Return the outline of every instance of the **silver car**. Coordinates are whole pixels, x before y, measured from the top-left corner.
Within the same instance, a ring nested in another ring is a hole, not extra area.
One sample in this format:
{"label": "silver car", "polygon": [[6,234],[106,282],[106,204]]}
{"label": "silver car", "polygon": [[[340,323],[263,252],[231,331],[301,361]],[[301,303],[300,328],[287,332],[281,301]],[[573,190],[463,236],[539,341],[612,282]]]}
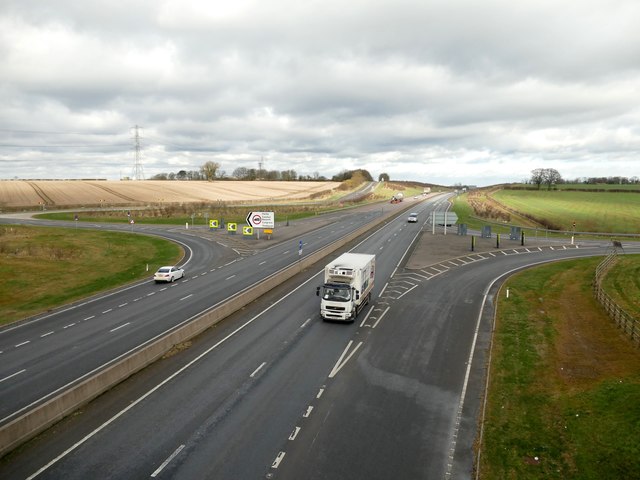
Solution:
{"label": "silver car", "polygon": [[407,218],[408,223],[417,223],[418,219],[418,213],[413,212],[409,214],[408,219]]}
{"label": "silver car", "polygon": [[156,283],[163,282],[173,282],[173,281],[184,277],[184,271],[182,268],[175,266],[165,266],[159,268],[157,272],[155,273],[153,278]]}

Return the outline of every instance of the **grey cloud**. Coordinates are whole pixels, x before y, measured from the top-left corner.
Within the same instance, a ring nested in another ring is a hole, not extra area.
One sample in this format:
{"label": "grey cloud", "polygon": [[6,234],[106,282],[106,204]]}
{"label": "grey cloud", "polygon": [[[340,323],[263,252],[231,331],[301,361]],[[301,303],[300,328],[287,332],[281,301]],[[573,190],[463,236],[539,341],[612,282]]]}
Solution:
{"label": "grey cloud", "polygon": [[[634,22],[640,12],[636,1],[464,1],[442,2],[417,0],[332,2],[255,1],[217,2],[191,0],[114,2],[91,0],[90,5],[69,1],[6,0],[0,8],[0,59],[4,67],[0,93],[5,100],[0,115],[0,178],[26,177],[43,171],[60,177],[71,170],[79,175],[114,178],[130,174],[132,156],[131,126],[142,125],[146,175],[181,167],[196,169],[207,160],[216,159],[229,174],[237,166],[254,166],[264,157],[270,169],[291,169],[330,176],[349,166],[414,179],[481,184],[526,179],[533,161],[558,169],[567,178],[586,175],[637,175],[636,158],[640,147],[638,73],[640,37]],[[603,158],[611,159],[603,173]]]}

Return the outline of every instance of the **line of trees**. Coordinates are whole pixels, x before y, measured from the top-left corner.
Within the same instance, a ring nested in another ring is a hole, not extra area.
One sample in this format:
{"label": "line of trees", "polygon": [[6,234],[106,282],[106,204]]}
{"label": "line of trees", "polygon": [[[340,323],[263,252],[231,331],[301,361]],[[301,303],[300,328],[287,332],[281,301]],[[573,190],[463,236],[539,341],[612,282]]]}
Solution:
{"label": "line of trees", "polygon": [[554,185],[561,184],[611,184],[619,185],[628,184],[640,184],[640,177],[634,176],[629,178],[620,176],[600,177],[583,177],[570,180],[565,180],[556,169],[548,168],[535,168],[531,173],[530,183],[535,184],[540,189],[542,185],[546,185],[550,190]]}
{"label": "line of trees", "polygon": [[587,184],[615,184],[619,185],[626,184],[640,184],[640,178],[637,176],[633,176],[629,178],[620,176],[612,176],[610,177],[583,177],[577,178],[571,181],[567,180],[566,183]]}
{"label": "line of trees", "polygon": [[540,189],[542,184],[546,184],[549,190],[552,186],[562,182],[562,178],[560,174],[556,169],[550,168],[537,168],[531,171],[531,177],[530,181],[534,184]]}
{"label": "line of trees", "polygon": [[199,170],[181,170],[177,172],[165,173],[159,173],[150,178],[150,180],[176,180],[181,181],[204,180],[210,181],[217,180],[255,180],[278,181],[326,181],[325,177],[316,172],[311,175],[299,175],[294,169],[279,171],[241,167],[235,168],[230,178],[217,162],[209,161],[201,166]]}

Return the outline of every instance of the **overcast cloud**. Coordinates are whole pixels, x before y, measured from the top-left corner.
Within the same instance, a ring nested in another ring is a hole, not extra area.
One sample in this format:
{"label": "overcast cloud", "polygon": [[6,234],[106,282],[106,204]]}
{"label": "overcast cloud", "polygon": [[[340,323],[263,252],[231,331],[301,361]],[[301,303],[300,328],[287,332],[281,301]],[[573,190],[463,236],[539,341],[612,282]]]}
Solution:
{"label": "overcast cloud", "polygon": [[144,176],[197,169],[208,160],[217,161],[228,176],[238,167],[257,168],[260,161],[267,170],[295,170],[298,174],[330,176],[346,169],[365,168],[375,177],[387,172],[392,179],[484,185],[529,179],[532,168],[556,168],[564,178],[599,176],[640,176],[640,3],[636,0],[513,1],[357,0],[342,1],[266,0],[132,0],[126,1],[2,0],[0,14],[0,178],[118,178],[134,175],[133,125],[141,126]]}

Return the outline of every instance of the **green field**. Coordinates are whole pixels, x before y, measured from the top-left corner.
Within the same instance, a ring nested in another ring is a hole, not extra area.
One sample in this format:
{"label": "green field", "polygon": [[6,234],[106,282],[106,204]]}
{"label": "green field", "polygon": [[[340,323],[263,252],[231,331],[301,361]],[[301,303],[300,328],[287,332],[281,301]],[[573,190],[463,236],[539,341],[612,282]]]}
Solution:
{"label": "green field", "polygon": [[[606,184],[602,183],[594,184],[572,183],[568,183],[564,184],[559,184],[553,187],[558,190],[605,190],[607,191],[616,190],[633,191],[640,192],[640,184]],[[545,189],[545,186],[541,186],[541,189]],[[526,187],[531,187],[531,185],[527,185]]]}
{"label": "green field", "polygon": [[538,219],[544,219],[556,226],[560,230],[571,230],[576,222],[576,231],[583,232],[640,233],[640,194],[635,193],[607,192],[548,191],[508,190],[500,190],[492,195],[497,201],[520,212],[524,212]]}
{"label": "green field", "polygon": [[[532,269],[509,278],[501,291],[497,309],[487,407],[480,455],[480,479],[607,479],[640,478],[640,350],[618,331],[614,324],[595,301],[591,288],[595,268],[602,258],[557,263]],[[636,256],[632,259],[636,269],[640,266],[640,258]],[[507,300],[505,293],[508,287],[510,294]]]}
{"label": "green field", "polygon": [[465,223],[472,228],[479,229],[484,224],[494,224],[494,232],[505,233],[510,225],[529,227],[528,235],[532,234],[535,224],[540,229],[544,229],[545,224],[549,229],[573,233],[575,224],[575,232],[582,233],[640,234],[640,193],[624,192],[600,192],[529,190],[514,190],[503,189],[491,192],[474,192],[475,198],[482,201],[495,211],[503,211],[509,216],[509,220],[490,218],[479,218],[469,203],[471,193],[458,196],[453,202],[453,209],[457,213],[460,223]]}
{"label": "green field", "polygon": [[178,261],[183,255],[181,248],[171,242],[154,237],[113,232],[9,225],[2,225],[0,229],[0,261],[6,273],[0,281],[0,325],[12,322],[123,284],[150,276],[160,266]]}

